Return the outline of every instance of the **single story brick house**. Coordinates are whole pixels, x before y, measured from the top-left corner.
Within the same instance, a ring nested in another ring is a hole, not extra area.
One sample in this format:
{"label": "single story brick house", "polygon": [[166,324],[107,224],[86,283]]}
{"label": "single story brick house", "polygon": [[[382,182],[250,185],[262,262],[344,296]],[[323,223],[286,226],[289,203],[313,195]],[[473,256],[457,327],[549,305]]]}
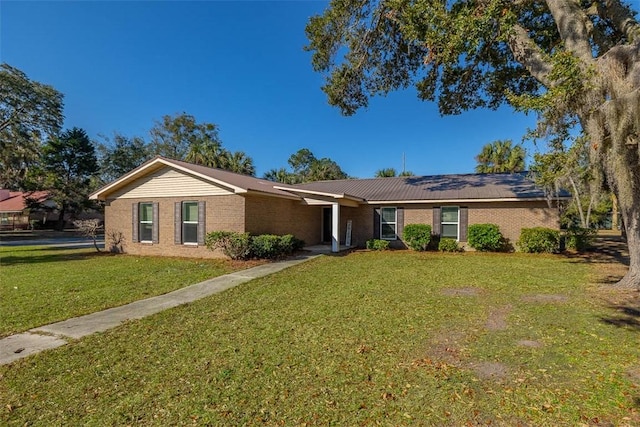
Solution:
{"label": "single story brick house", "polygon": [[[525,173],[507,174],[474,174],[338,180],[289,185],[161,157],[156,157],[93,193],[90,198],[105,201],[105,224],[108,248],[110,236],[114,233],[124,237],[123,251],[133,254],[201,257],[218,256],[204,246],[205,234],[215,230],[246,232],[253,234],[292,234],[311,245],[326,243],[337,253],[340,244],[363,247],[367,240],[374,238],[390,240],[393,247],[403,247],[402,232],[405,224],[418,223],[430,224],[435,235],[457,239],[464,246],[469,224],[496,223],[506,238],[515,244],[523,227],[543,226],[557,229],[559,225],[559,210],[550,205],[548,198]],[[569,194],[563,193],[558,198],[567,198]]]}

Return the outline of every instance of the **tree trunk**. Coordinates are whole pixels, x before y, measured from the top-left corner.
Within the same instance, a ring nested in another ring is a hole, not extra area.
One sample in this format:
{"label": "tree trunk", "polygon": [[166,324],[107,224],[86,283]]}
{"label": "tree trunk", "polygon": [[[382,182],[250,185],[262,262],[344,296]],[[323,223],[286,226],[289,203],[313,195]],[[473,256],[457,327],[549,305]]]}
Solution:
{"label": "tree trunk", "polygon": [[614,143],[605,155],[605,169],[607,173],[607,179],[616,197],[621,215],[630,257],[630,263],[628,272],[616,286],[623,288],[631,288],[640,290],[640,175],[638,146]]}
{"label": "tree trunk", "polygon": [[640,199],[640,194],[637,194],[633,203],[625,203],[624,206],[620,206],[623,218],[623,222],[626,232],[626,238],[630,259],[629,269],[625,276],[616,284],[617,287],[629,289],[636,289],[640,290]]}
{"label": "tree trunk", "polygon": [[66,204],[63,203],[60,209],[59,213],[59,217],[56,224],[55,229],[58,231],[63,231],[64,229],[65,220],[64,218],[66,213],[67,207],[66,209]]}
{"label": "tree trunk", "polygon": [[101,250],[98,245],[96,236],[94,236],[96,235],[92,236],[93,243],[95,248],[97,252],[101,252]]}
{"label": "tree trunk", "polygon": [[589,112],[585,111],[589,118],[586,122],[587,130],[592,142],[592,151],[596,156],[594,160],[602,167],[609,185],[616,197],[621,214],[630,257],[629,271],[616,286],[623,288],[640,289],[640,66],[640,40],[631,45],[621,45],[610,49],[606,54],[599,58],[596,68],[600,74],[591,96],[594,101],[601,97],[600,106],[593,104]]}

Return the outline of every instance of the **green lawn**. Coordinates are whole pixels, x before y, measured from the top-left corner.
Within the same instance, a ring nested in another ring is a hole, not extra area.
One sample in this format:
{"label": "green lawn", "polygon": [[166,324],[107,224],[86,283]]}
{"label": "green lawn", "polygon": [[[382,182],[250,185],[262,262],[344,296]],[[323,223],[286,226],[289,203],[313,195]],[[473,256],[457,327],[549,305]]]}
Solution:
{"label": "green lawn", "polygon": [[635,383],[640,375],[640,345],[638,326],[622,320],[615,308],[605,306],[595,285],[587,285],[595,268],[579,259],[518,254],[420,254],[400,251],[383,253],[363,252],[337,257],[323,257],[187,305],[0,367],[0,424],[21,425],[479,425],[639,425],[638,406],[640,391]]}
{"label": "green lawn", "polygon": [[239,264],[221,260],[197,260],[126,256],[118,256],[107,253],[98,253],[93,249],[54,249],[43,247],[1,247],[0,255],[0,337],[23,331],[46,324],[120,305],[144,298],[161,294],[242,268]]}

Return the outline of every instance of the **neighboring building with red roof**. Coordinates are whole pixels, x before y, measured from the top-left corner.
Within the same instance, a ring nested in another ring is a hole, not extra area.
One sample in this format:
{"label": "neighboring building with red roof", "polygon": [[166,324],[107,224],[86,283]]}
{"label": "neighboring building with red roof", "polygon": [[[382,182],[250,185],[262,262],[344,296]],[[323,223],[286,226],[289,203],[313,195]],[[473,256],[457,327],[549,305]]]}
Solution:
{"label": "neighboring building with red roof", "polygon": [[32,213],[28,206],[28,199],[50,206],[48,207],[55,208],[54,203],[47,200],[50,193],[45,191],[27,192],[15,192],[5,189],[0,189],[0,230],[7,230],[26,229],[31,227],[31,221],[36,220],[47,221],[47,212],[42,212]]}
{"label": "neighboring building with red roof", "polygon": [[[522,228],[540,226],[559,229],[559,211],[549,204],[547,196],[526,173],[506,174],[477,174],[341,180],[289,185],[161,157],[156,157],[93,193],[90,198],[104,201],[106,234],[124,237],[124,251],[133,254],[201,257],[216,256],[204,245],[206,234],[212,231],[232,231],[256,234],[291,234],[311,245],[328,242],[335,253],[341,245],[364,247],[366,241],[373,238],[389,240],[394,247],[405,247],[402,238],[404,224],[421,223],[430,224],[435,235],[454,239],[464,246],[467,240],[467,225],[482,223],[498,224],[503,235],[514,244],[518,239]],[[555,198],[566,199],[570,195],[563,192]]]}

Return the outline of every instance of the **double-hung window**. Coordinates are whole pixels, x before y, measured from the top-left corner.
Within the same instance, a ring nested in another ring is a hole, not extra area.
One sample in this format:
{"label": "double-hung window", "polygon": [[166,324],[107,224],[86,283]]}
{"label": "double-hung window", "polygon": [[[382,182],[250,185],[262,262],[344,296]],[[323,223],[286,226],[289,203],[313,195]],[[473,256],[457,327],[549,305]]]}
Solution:
{"label": "double-hung window", "polygon": [[382,207],[380,215],[380,238],[384,240],[397,240],[397,209],[394,207]]}
{"label": "double-hung window", "polygon": [[147,242],[149,243],[153,241],[153,203],[139,203],[138,208],[139,210],[138,215],[139,221],[138,234],[139,232],[138,239],[141,242]]}
{"label": "double-hung window", "polygon": [[205,201],[184,201],[180,202],[175,202],[174,219],[174,243],[177,245],[204,245],[205,229]]}
{"label": "double-hung window", "polygon": [[441,208],[441,237],[445,238],[449,238],[459,240],[459,208],[455,206],[453,207],[447,206]]}
{"label": "double-hung window", "polygon": [[198,225],[199,221],[198,210],[198,202],[182,202],[182,243],[187,244],[198,244]]}

